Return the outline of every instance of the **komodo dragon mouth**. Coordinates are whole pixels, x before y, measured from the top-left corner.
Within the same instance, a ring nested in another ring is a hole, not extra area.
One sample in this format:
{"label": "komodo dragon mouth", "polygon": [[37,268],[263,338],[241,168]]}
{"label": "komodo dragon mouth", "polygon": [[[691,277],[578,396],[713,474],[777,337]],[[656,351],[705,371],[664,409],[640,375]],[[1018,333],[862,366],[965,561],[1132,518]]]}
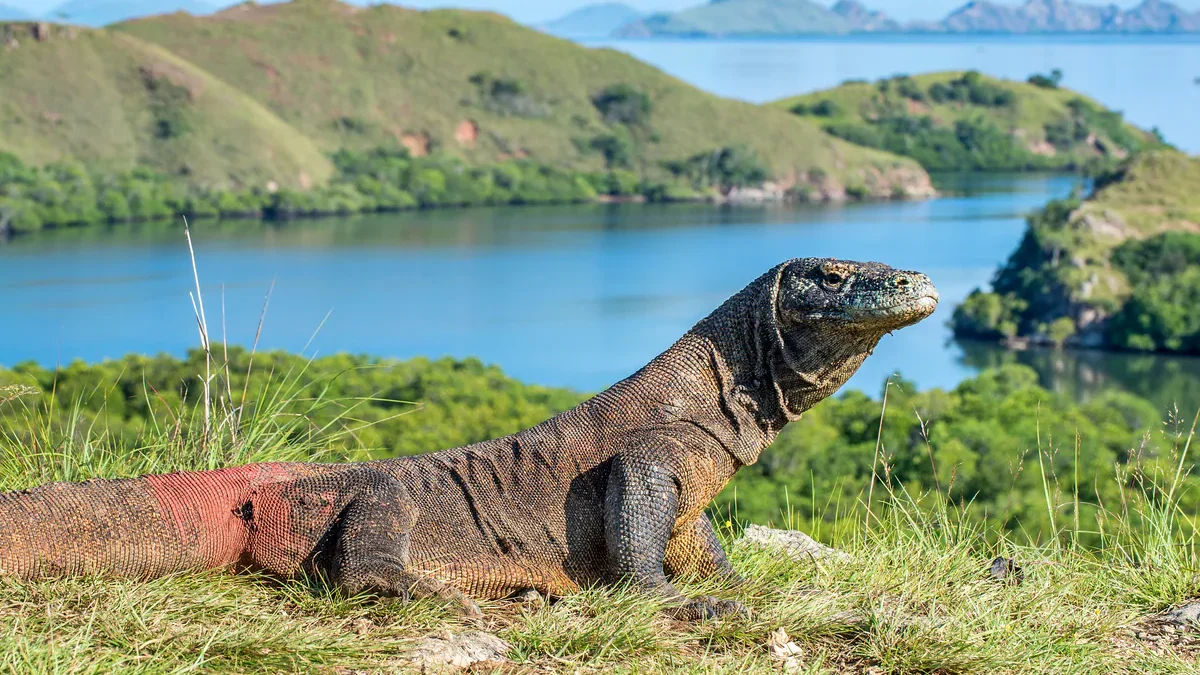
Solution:
{"label": "komodo dragon mouth", "polygon": [[793,324],[836,322],[852,324],[843,329],[859,332],[881,328],[886,331],[898,329],[922,321],[934,312],[940,299],[937,290],[928,276],[919,272],[900,270],[878,263],[815,259],[797,259],[780,266],[778,305],[779,312]]}

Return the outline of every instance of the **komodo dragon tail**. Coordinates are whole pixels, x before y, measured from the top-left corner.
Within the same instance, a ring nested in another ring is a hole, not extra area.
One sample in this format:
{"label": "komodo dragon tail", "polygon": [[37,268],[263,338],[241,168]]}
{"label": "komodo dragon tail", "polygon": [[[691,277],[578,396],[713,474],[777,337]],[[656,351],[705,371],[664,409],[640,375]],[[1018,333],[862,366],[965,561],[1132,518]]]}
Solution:
{"label": "komodo dragon tail", "polygon": [[253,540],[250,499],[255,485],[312,471],[293,464],[261,464],[219,470],[166,474],[127,479],[48,484],[32,489],[0,494],[0,575],[28,578],[104,574],[122,577],[149,578],[184,570],[229,567],[244,562]]}
{"label": "komodo dragon tail", "polygon": [[406,489],[394,477],[370,466],[352,464],[264,463],[219,470],[152,475],[139,478],[50,484],[29,490],[0,494],[0,575],[26,578],[101,575],[145,579],[191,569],[246,568],[284,577],[317,573],[350,593],[369,592],[384,596],[437,597],[456,603],[467,616],[479,616],[479,607],[460,591],[426,575],[407,569],[409,542],[417,511]]}

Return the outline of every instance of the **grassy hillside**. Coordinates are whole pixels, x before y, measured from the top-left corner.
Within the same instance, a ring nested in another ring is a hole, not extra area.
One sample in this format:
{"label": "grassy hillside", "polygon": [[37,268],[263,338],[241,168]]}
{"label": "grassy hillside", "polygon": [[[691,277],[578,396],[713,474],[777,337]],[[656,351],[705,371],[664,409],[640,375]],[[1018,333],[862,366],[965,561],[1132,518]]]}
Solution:
{"label": "grassy hillside", "polygon": [[955,330],[962,336],[995,339],[1027,338],[1038,341],[1140,350],[1200,353],[1200,166],[1200,159],[1163,150],[1139,154],[1097,180],[1094,193],[1084,200],[1072,199],[1054,202],[1031,218],[1023,241],[995,277],[992,293],[977,291],[955,313]]}
{"label": "grassy hillside", "polygon": [[50,25],[48,32],[40,35],[33,24],[0,24],[0,37],[9,36],[0,47],[0,152],[11,152],[32,166],[72,157],[114,172],[140,166],[202,184],[262,185],[271,180],[296,187],[325,181],[332,173],[332,165],[314,143],[244,93],[159,46],[150,44],[125,33]]}
{"label": "grassy hillside", "polygon": [[985,170],[1074,169],[1096,162],[1119,160],[1134,151],[1159,143],[1155,136],[1124,122],[1120,114],[1083,95],[1058,86],[1057,77],[1034,76],[1038,84],[997,79],[973,72],[942,72],[912,76],[899,76],[875,82],[848,82],[836,88],[781,100],[773,104],[821,125],[828,132],[866,146],[882,148],[917,159],[928,170]]}
{"label": "grassy hillside", "polygon": [[236,6],[212,17],[162,16],[116,25],[111,30],[160,45],[253,98],[326,152],[403,144],[417,154],[441,150],[478,162],[525,156],[561,167],[599,170],[613,163],[663,176],[662,161],[680,162],[728,146],[748,146],[763,157],[775,177],[787,184],[799,181],[836,195],[847,186],[884,197],[906,186],[914,193],[926,191],[925,177],[914,163],[832,139],[813,124],[778,110],[719,98],[700,91],[626,55],[608,49],[592,50],[525,28],[499,15],[451,10],[420,12],[389,5],[359,8],[327,0],[297,0],[286,4]]}

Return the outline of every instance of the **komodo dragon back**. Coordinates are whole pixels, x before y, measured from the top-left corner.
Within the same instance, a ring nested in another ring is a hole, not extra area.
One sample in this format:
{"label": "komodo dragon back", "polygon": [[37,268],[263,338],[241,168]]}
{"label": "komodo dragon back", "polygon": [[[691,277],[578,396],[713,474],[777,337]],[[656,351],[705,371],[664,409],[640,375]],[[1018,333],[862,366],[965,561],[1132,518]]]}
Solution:
{"label": "komodo dragon back", "polygon": [[256,569],[285,577],[314,572],[351,591],[406,597],[439,597],[458,604],[467,615],[480,612],[472,598],[493,599],[533,590],[555,597],[588,585],[624,580],[657,597],[680,618],[694,619],[745,611],[738,603],[711,597],[685,598],[673,585],[679,577],[716,577],[734,586],[741,581],[725,555],[703,510],[741,466],[754,463],[783,427],[842,386],[887,333],[927,318],[937,306],[938,294],[927,276],[874,263],[807,258],[786,261],[753,281],[639,371],[577,407],[512,436],[415,457],[346,464],[267,463],[210,471],[55,484],[0,495],[0,573],[24,578],[92,574],[147,578],[188,569]]}

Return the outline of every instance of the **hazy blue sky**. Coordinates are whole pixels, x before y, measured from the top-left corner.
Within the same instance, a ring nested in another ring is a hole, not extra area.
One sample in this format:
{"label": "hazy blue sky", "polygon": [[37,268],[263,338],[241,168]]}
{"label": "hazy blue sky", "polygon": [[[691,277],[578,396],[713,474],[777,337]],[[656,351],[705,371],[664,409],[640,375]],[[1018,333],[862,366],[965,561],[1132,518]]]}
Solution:
{"label": "hazy blue sky", "polygon": [[[500,11],[522,22],[539,22],[557,17],[571,10],[591,3],[596,0],[407,0],[393,3],[421,8],[449,6]],[[966,2],[966,0],[861,0],[866,6],[884,11],[899,19],[930,19],[939,18]],[[702,4],[706,0],[622,0],[628,4],[646,11],[675,10]],[[36,13],[41,13],[61,3],[57,0],[0,0],[0,4],[6,4]],[[1111,2],[1126,7],[1137,5],[1142,0],[1095,0],[1096,4],[1107,4]],[[1180,6],[1192,9],[1200,9],[1200,0],[1173,0]],[[207,0],[217,5],[232,4],[227,0]],[[1021,0],[998,0],[1006,4],[1021,4]],[[368,4],[368,0],[351,0],[358,4]],[[138,4],[155,4],[144,0]],[[834,0],[828,0],[825,4],[833,4]],[[170,0],[162,0],[165,5]]]}

